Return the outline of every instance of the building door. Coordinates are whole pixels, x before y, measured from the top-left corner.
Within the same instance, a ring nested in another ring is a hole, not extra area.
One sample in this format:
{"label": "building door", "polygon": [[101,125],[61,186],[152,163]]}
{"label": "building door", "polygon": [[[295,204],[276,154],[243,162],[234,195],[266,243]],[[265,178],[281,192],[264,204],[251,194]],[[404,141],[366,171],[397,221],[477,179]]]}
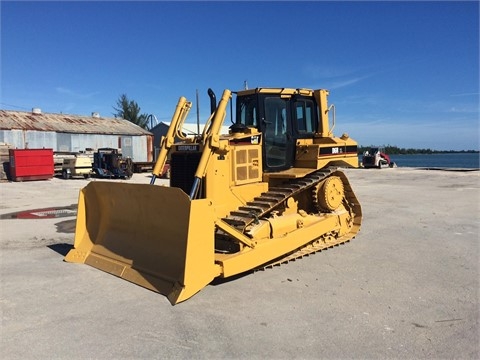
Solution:
{"label": "building door", "polygon": [[123,137],[119,137],[119,147],[121,150],[123,158],[124,157],[129,157],[133,159],[133,154],[132,137],[130,136],[121,136]]}

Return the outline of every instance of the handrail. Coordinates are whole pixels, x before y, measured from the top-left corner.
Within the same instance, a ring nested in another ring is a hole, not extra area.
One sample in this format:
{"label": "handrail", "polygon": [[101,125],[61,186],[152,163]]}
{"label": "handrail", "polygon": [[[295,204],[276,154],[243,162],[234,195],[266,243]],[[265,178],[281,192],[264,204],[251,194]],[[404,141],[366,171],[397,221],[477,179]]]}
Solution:
{"label": "handrail", "polygon": [[331,104],[328,108],[328,112],[330,112],[333,107],[332,122],[331,126],[329,126],[329,135],[331,136],[333,135],[333,131],[335,127],[336,117],[336,109],[334,104]]}

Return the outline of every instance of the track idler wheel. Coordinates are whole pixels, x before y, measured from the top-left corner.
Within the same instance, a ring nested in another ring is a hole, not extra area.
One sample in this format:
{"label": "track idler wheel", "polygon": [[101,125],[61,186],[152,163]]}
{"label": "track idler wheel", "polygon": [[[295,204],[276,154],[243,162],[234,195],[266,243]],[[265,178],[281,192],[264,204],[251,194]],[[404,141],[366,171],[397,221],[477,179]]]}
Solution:
{"label": "track idler wheel", "polygon": [[321,211],[333,211],[340,207],[343,201],[345,195],[343,183],[340,177],[336,176],[331,176],[326,179],[315,187],[314,192],[314,197],[317,209]]}

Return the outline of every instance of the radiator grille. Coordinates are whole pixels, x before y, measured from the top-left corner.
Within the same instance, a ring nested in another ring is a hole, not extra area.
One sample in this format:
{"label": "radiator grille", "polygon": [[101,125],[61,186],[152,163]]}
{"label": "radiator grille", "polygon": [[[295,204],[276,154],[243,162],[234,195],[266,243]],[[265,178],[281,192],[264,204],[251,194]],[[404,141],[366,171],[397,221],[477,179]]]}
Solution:
{"label": "radiator grille", "polygon": [[194,176],[198,166],[201,156],[201,152],[175,152],[171,154],[170,167],[170,186],[180,188],[189,195],[193,185]]}
{"label": "radiator grille", "polygon": [[261,158],[260,156],[261,152],[259,147],[245,146],[239,146],[235,149],[233,165],[234,167],[233,171],[235,184],[237,185],[259,181],[261,176]]}

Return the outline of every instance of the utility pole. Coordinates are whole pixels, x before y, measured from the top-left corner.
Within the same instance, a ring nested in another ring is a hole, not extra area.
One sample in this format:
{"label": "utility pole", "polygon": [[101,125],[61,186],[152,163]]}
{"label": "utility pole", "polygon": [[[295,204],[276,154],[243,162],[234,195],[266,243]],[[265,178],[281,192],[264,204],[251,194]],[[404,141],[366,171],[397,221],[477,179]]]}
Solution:
{"label": "utility pole", "polygon": [[196,89],[196,102],[197,120],[197,134],[200,135],[200,123],[199,106],[199,96],[198,89]]}

